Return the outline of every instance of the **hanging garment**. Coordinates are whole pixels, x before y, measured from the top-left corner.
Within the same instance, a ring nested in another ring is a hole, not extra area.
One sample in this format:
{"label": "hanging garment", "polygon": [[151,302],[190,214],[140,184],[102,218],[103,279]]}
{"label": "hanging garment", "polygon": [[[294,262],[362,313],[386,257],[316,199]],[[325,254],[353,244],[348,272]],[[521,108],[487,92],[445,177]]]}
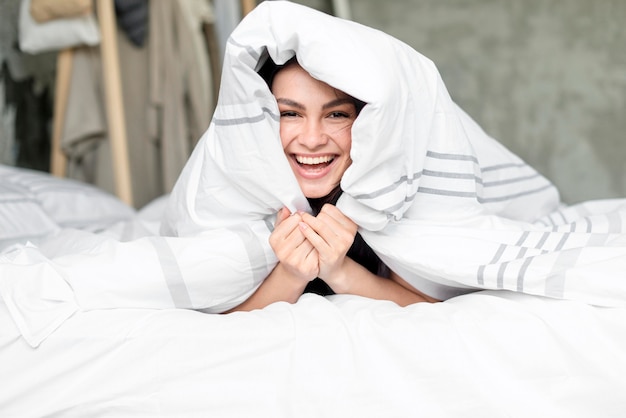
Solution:
{"label": "hanging garment", "polygon": [[204,0],[195,0],[189,1],[151,0],[150,5],[150,26],[152,30],[149,48],[150,62],[150,134],[160,145],[161,153],[163,186],[165,191],[170,191],[197,142],[209,124],[214,106],[209,57],[202,24],[213,20],[213,15],[208,3]]}
{"label": "hanging garment", "polygon": [[143,46],[146,36],[148,23],[149,5],[147,0],[115,0],[115,11],[118,25],[125,33],[133,44],[139,47]]}
{"label": "hanging garment", "polygon": [[54,0],[30,0],[30,4],[29,11],[32,17],[36,22],[41,23],[57,19],[77,17],[88,15],[93,12],[93,7],[92,0],[66,0],[62,1]]}
{"label": "hanging garment", "polygon": [[[94,184],[107,191],[115,194],[115,169],[108,139],[108,126],[104,103],[104,90],[100,52],[98,48],[77,48],[74,53],[72,72],[62,138],[62,147],[68,158],[67,177]],[[123,105],[125,114],[128,153],[131,164],[131,178],[134,204],[140,207],[163,193],[162,179],[160,173],[160,152],[159,147],[148,134],[147,108],[149,87],[147,76],[148,68],[147,49],[135,48],[119,30],[116,35],[120,57]]]}
{"label": "hanging garment", "polygon": [[[150,35],[144,47],[140,48],[133,44],[121,30],[117,32],[127,137],[134,205],[140,207],[170,191],[195,145],[208,125],[214,104],[210,74],[209,59],[201,23],[213,17],[204,0],[188,1],[163,1],[155,0],[150,2]],[[109,146],[104,101],[99,49],[80,48],[75,51],[71,84],[63,136],[63,147],[69,158],[68,177],[95,184],[108,191],[115,193],[114,174]]]}

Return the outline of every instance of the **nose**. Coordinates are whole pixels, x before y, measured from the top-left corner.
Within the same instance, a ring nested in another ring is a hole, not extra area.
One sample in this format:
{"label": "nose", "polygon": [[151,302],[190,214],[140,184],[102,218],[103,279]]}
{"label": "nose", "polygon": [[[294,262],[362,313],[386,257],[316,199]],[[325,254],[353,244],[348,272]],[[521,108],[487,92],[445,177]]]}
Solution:
{"label": "nose", "polygon": [[299,143],[310,149],[315,149],[326,144],[329,139],[327,134],[322,123],[317,120],[309,119],[302,125],[302,130],[299,136]]}

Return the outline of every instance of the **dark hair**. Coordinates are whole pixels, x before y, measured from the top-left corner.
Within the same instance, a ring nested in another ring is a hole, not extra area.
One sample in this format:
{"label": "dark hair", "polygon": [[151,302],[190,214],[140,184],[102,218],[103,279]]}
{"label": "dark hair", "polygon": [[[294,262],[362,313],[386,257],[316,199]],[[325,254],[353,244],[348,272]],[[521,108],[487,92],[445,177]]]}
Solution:
{"label": "dark hair", "polygon": [[[347,256],[370,271],[374,274],[386,276],[388,271],[385,265],[369,246],[365,242],[359,233],[357,233],[353,243],[347,254]],[[298,63],[295,56],[281,65],[277,65],[269,56],[258,72],[265,81],[271,90],[275,76],[282,69],[293,63]],[[330,204],[335,205],[339,198],[343,192],[338,185],[326,196],[319,198],[307,198],[312,210],[312,215],[317,216],[325,204]],[[334,292],[321,278],[316,278],[307,284],[304,293],[315,293],[323,296],[335,294]],[[359,114],[365,103],[353,97],[357,115]]]}
{"label": "dark hair", "polygon": [[[298,62],[296,56],[291,58],[283,64],[279,65],[274,62],[271,57],[268,56],[267,59],[258,71],[258,73],[264,80],[270,89],[271,90],[273,85],[274,79],[277,73],[284,68],[290,65]],[[358,115],[365,105],[366,103],[354,97],[350,96],[354,102],[356,110],[356,114]]]}

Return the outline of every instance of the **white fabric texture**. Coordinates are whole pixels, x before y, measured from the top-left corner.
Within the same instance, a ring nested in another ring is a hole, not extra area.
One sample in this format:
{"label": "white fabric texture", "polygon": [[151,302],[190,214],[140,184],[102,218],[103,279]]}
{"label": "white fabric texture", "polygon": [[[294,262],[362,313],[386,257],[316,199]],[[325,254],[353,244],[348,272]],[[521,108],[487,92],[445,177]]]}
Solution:
{"label": "white fabric texture", "polygon": [[[0,294],[28,343],[37,346],[74,311],[111,308],[189,308],[218,313],[242,302],[255,290],[277,262],[268,242],[276,212],[282,207],[309,210],[280,145],[277,103],[257,71],[268,55],[281,64],[296,54],[301,65],[315,77],[367,103],[353,126],[352,164],[344,175],[338,207],[356,222],[366,242],[403,278],[424,292],[441,299],[478,289],[504,289],[607,306],[626,306],[626,235],[624,231],[625,201],[591,203],[572,208],[561,208],[555,186],[487,135],[451,100],[433,63],[402,42],[376,30],[287,2],[263,2],[241,22],[228,41],[219,101],[211,125],[198,144],[170,196],[161,236],[147,236],[124,242],[111,237],[67,230],[36,247],[26,246],[0,256]],[[39,298],[39,288],[54,297]]]}
{"label": "white fabric texture", "polygon": [[[59,178],[44,172],[18,167],[0,165],[0,179],[3,187],[13,190],[22,201],[33,201],[59,228],[96,229],[103,229],[117,222],[129,220],[134,216],[135,211],[111,194],[89,184],[65,178]],[[9,196],[0,192],[0,198],[3,204],[10,201]],[[2,229],[8,226],[13,219],[2,219]],[[23,214],[27,221],[26,214]]]}
{"label": "white fabric texture", "polygon": [[40,171],[0,164],[0,250],[16,243],[35,242],[64,228],[84,229],[94,231],[105,229],[116,223],[132,219],[135,211],[115,197],[91,185],[67,179],[62,179]]}
{"label": "white fabric texture", "polygon": [[141,417],[316,418],[320,417],[399,418],[426,416],[430,418],[468,417],[497,418],[553,417],[557,418],[622,417],[626,409],[623,389],[626,385],[626,309],[595,308],[581,303],[550,299],[503,291],[487,291],[461,296],[440,304],[415,304],[403,309],[392,303],[345,295],[326,298],[308,294],[296,304],[276,303],[263,310],[225,315],[207,315],[188,310],[114,309],[77,313],[35,350],[24,343],[0,300],[0,375],[6,383],[0,393],[0,409],[4,416]]}

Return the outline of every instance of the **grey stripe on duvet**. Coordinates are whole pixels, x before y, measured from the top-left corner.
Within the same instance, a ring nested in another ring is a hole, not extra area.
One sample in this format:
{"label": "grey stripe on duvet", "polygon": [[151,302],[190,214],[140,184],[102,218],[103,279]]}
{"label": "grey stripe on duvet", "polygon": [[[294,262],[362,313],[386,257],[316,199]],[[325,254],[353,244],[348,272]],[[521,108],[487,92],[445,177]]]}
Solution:
{"label": "grey stripe on duvet", "polygon": [[[439,178],[462,179],[473,180],[476,184],[481,184],[485,187],[492,187],[535,179],[540,174],[512,178],[498,181],[488,182],[484,182],[482,178],[470,173],[459,173],[430,170],[425,169],[410,176],[404,175],[388,186],[382,188],[370,193],[366,193],[353,196],[356,199],[372,199],[391,192],[395,190],[404,183],[411,184],[417,179],[424,176]],[[432,188],[426,188],[422,187],[419,191],[424,193],[464,197],[476,197],[475,193]],[[452,154],[438,154],[430,151],[427,153],[438,155],[434,158],[464,160],[474,160],[472,156],[468,156]],[[512,198],[506,195],[505,197],[500,197],[484,198],[482,202],[505,200]],[[535,192],[535,190],[531,190],[510,196],[519,197],[524,194],[530,194]],[[543,186],[546,188],[551,186]],[[540,191],[544,189],[536,189]]]}
{"label": "grey stripe on duvet", "polygon": [[415,173],[411,176],[404,175],[390,185],[384,187],[373,192],[353,196],[354,199],[372,199],[391,192],[396,189],[401,185],[405,183],[407,184],[411,184],[417,179],[421,177],[423,171],[420,171]]}
{"label": "grey stripe on duvet", "polygon": [[481,203],[492,203],[509,200],[524,196],[542,192],[543,191],[555,187],[551,184],[550,184],[534,189],[528,190],[513,194],[509,195],[505,195],[485,198],[486,197],[478,197],[478,201]]}
{"label": "grey stripe on duvet", "polygon": [[274,114],[271,109],[264,107],[263,106],[262,111],[259,115],[227,119],[221,119],[214,117],[212,122],[216,125],[223,126],[231,126],[245,124],[249,124],[259,122],[264,120],[267,113],[274,121],[279,121],[279,115]]}
{"label": "grey stripe on duvet", "polygon": [[490,262],[486,265],[480,265],[477,274],[477,281],[479,285],[484,285],[484,272],[487,265],[491,265],[496,263],[499,261],[507,246],[506,244],[501,244],[497,250],[494,256]]}
{"label": "grey stripe on duvet", "polygon": [[[492,203],[513,198],[537,193],[553,186],[549,185],[538,189],[522,192],[512,195],[502,197],[490,198],[484,198],[477,196],[476,192],[440,189],[435,188],[421,187],[418,188],[417,193],[429,194],[434,195],[465,198],[476,198],[481,203]],[[414,200],[416,194],[408,196],[402,201],[400,201],[384,210],[388,214],[393,212],[404,205],[407,202]],[[365,199],[372,198],[385,193],[383,193],[373,196],[369,194],[364,194],[355,196],[355,199]]]}
{"label": "grey stripe on duvet", "polygon": [[550,297],[563,298],[565,285],[565,270],[568,266],[575,266],[582,251],[582,247],[570,250],[561,252],[558,256],[552,268],[551,272],[547,278],[545,284],[545,295]]}
{"label": "grey stripe on duvet", "polygon": [[181,271],[175,256],[165,238],[161,237],[151,237],[150,240],[158,255],[158,257],[169,292],[175,307],[180,308],[192,308],[191,299]]}
{"label": "grey stripe on duvet", "polygon": [[523,163],[503,163],[505,164],[501,164],[490,166],[480,168],[482,172],[492,171],[511,168],[530,167],[527,164]]}
{"label": "grey stripe on duvet", "polygon": [[[620,213],[616,212],[611,214],[599,215],[593,218],[599,220],[606,220],[606,228],[608,233],[623,233],[623,222]],[[585,223],[586,227],[586,233],[593,233],[594,225],[590,217],[586,217],[582,219]]]}
{"label": "grey stripe on duvet", "polygon": [[383,210],[386,214],[392,214],[407,203],[413,201],[419,192],[420,193],[445,196],[450,196],[466,198],[475,198],[477,193],[471,192],[455,191],[431,188],[419,187],[416,193],[405,197],[404,199],[391,206],[390,206]]}
{"label": "grey stripe on duvet", "polygon": [[591,247],[600,247],[605,245],[610,235],[606,234],[594,233],[590,233],[588,243],[587,241],[586,246]]}
{"label": "grey stripe on duvet", "polygon": [[464,179],[472,180],[479,184],[483,185],[483,187],[495,187],[532,180],[540,176],[538,173],[526,176],[513,177],[506,179],[495,181],[484,181],[484,179],[471,173],[459,173],[428,170],[423,170],[423,175],[425,176],[441,178]]}
{"label": "grey stripe on duvet", "polygon": [[623,232],[622,227],[622,221],[621,216],[619,212],[615,212],[606,215],[607,220],[608,224],[608,232],[611,233],[619,233]]}
{"label": "grey stripe on duvet", "polygon": [[503,262],[500,266],[498,270],[497,277],[497,288],[499,289],[503,289],[504,287],[504,276],[506,269],[507,268],[509,264],[508,262]]}
{"label": "grey stripe on duvet", "polygon": [[534,179],[541,176],[537,173],[530,175],[526,176],[514,177],[508,179],[500,180],[496,181],[486,182],[481,181],[484,187],[493,187],[515,183],[521,182]]}
{"label": "grey stripe on duvet", "polygon": [[448,172],[429,170],[424,169],[421,173],[425,176],[436,177],[441,178],[464,179],[473,180],[478,183],[482,183],[482,179],[470,173],[460,173]]}
{"label": "grey stripe on duvet", "polygon": [[441,153],[436,152],[432,151],[427,151],[426,156],[431,158],[445,160],[469,161],[474,161],[472,162],[479,163],[476,157],[472,155],[459,154]]}
{"label": "grey stripe on duvet", "polygon": [[542,235],[541,239],[539,241],[536,245],[535,248],[538,249],[543,249],[543,246],[551,234],[551,232],[544,232]]}
{"label": "grey stripe on duvet", "polygon": [[563,235],[563,236],[555,248],[555,251],[560,251],[564,248],[565,244],[571,235],[571,233],[569,232],[564,234]]}
{"label": "grey stripe on duvet", "polygon": [[419,193],[432,194],[436,195],[451,196],[467,198],[473,198],[477,197],[476,192],[470,192],[450,190],[438,189],[433,188],[419,187],[418,190]]}
{"label": "grey stripe on duvet", "polygon": [[246,251],[255,282],[258,283],[265,279],[264,274],[266,273],[259,269],[254,269],[253,266],[258,265],[266,265],[267,261],[263,247],[258,237],[247,224],[242,224],[229,229],[231,232],[235,233],[239,236],[241,241],[245,246]]}
{"label": "grey stripe on duvet", "polygon": [[521,235],[517,242],[516,242],[515,246],[522,246],[530,234],[529,231],[524,231]]}
{"label": "grey stripe on duvet", "polygon": [[534,257],[530,257],[526,259],[525,260],[520,269],[518,273],[517,284],[517,291],[523,291],[524,287],[524,281],[526,272]]}

